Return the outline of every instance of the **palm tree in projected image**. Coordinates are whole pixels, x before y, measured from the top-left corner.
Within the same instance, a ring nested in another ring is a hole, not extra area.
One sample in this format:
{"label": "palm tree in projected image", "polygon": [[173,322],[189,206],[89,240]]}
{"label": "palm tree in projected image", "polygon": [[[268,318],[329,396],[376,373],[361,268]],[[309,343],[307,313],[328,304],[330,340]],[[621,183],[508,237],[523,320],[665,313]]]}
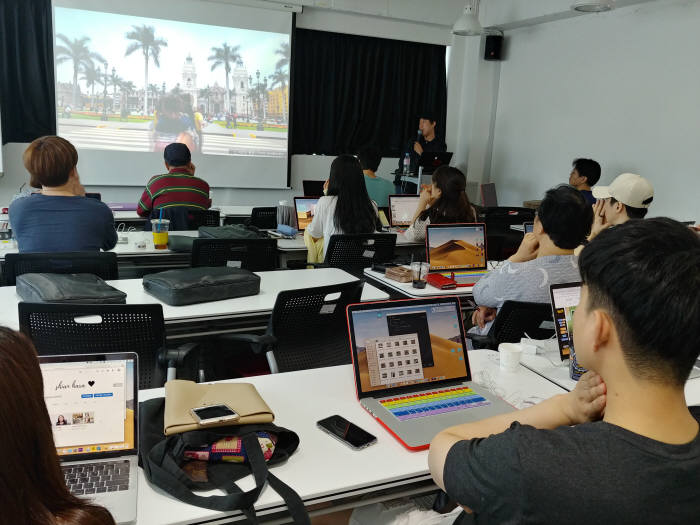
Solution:
{"label": "palm tree in projected image", "polygon": [[129,80],[130,81],[123,81],[120,83],[121,95],[122,99],[121,110],[121,114],[122,118],[128,118],[129,112],[129,95],[134,92],[136,87],[133,82]]}
{"label": "palm tree in projected image", "polygon": [[231,66],[236,63],[242,61],[242,58],[239,52],[240,46],[230,46],[228,43],[224,42],[221,47],[212,47],[211,50],[213,54],[207,58],[211,63],[212,61],[211,71],[213,71],[220,66],[223,66],[225,73],[225,101],[224,101],[226,113],[230,113],[231,110],[229,90],[229,77],[231,70]]}
{"label": "palm tree in projected image", "polygon": [[102,72],[95,66],[94,62],[90,61],[89,66],[87,64],[83,71],[83,76],[80,78],[86,82],[86,86],[90,91],[90,107],[93,112],[94,110],[95,102],[94,93],[96,84],[103,84],[104,81]]}
{"label": "palm tree in projected image", "polygon": [[58,42],[55,48],[55,61],[57,65],[68,61],[72,61],[73,69],[72,94],[72,104],[74,108],[78,105],[77,99],[78,93],[78,77],[79,73],[90,67],[94,67],[93,60],[104,63],[105,61],[99,54],[91,51],[88,47],[88,43],[91,38],[85,36],[77,39],[70,39],[62,34],[57,34],[56,37]]}
{"label": "palm tree in projected image", "polygon": [[210,114],[210,100],[212,93],[212,91],[209,86],[206,87],[199,90],[199,99],[206,100],[205,117]]}
{"label": "palm tree in projected image", "polygon": [[159,88],[160,89],[157,85],[153,84],[149,84],[148,86],[148,90],[151,95],[152,101],[153,99],[152,105],[155,112],[156,107],[157,99],[159,92]]}
{"label": "palm tree in projected image", "polygon": [[144,58],[144,115],[148,115],[148,70],[150,58],[152,58],[155,66],[160,68],[159,59],[161,47],[167,47],[167,41],[161,38],[157,38],[155,34],[155,28],[152,26],[143,25],[139,26],[132,26],[133,30],[126,33],[126,38],[133,41],[126,49],[125,56],[131,55],[134,51],[141,50]]}
{"label": "palm tree in projected image", "polygon": [[[276,89],[274,88],[279,87],[281,91],[281,96],[284,97],[284,89],[287,85],[288,81],[288,75],[284,70],[277,68],[270,76],[271,86],[270,84],[271,89]],[[282,116],[284,121],[288,120],[287,119],[287,108],[284,100],[281,105],[282,107]]]}
{"label": "palm tree in projected image", "polygon": [[283,70],[287,69],[290,63],[291,55],[291,50],[289,42],[285,42],[280,44],[279,48],[274,52],[281,57],[276,64],[276,69]]}

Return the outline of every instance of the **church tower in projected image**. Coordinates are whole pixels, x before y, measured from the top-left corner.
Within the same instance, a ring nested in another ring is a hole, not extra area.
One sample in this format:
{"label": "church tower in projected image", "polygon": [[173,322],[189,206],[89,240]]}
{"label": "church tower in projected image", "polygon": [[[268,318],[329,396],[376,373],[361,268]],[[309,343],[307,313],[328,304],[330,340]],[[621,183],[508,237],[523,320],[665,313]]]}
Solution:
{"label": "church tower in projected image", "polygon": [[198,107],[197,73],[191,56],[188,55],[183,66],[182,75],[182,91],[190,95],[193,107]]}

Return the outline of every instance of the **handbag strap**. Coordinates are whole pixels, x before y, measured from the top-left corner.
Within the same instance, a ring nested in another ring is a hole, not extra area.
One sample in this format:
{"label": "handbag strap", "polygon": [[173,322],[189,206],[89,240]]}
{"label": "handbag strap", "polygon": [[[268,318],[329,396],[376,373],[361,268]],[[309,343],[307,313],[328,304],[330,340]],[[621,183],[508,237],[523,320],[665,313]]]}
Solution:
{"label": "handbag strap", "polygon": [[226,475],[224,465],[207,469],[210,483],[227,493],[224,495],[201,496],[191,491],[189,479],[176,460],[172,452],[180,447],[181,441],[177,435],[163,440],[155,445],[147,457],[150,473],[150,481],[179,500],[189,504],[217,511],[227,512],[240,510],[252,524],[258,524],[254,506],[267,482],[282,497],[290,512],[295,523],[302,525],[309,525],[310,521],[301,499],[296,492],[269,472],[257,436],[253,431],[239,435],[248,454],[249,465],[255,481],[255,487],[248,491],[241,490],[234,479]]}

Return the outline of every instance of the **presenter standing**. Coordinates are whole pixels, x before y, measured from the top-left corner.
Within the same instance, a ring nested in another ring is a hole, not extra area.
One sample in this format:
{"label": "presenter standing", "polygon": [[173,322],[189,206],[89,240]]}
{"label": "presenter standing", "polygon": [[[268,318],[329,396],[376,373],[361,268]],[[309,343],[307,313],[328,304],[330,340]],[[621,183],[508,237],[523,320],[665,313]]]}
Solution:
{"label": "presenter standing", "polygon": [[[394,182],[398,192],[401,193],[398,189],[402,186],[400,178],[403,172],[405,155],[408,154],[410,160],[409,173],[418,173],[419,162],[420,156],[425,152],[445,152],[447,148],[446,144],[442,138],[438,137],[436,133],[437,123],[435,116],[429,112],[420,113],[418,129],[416,136],[408,141],[399,159],[399,164]],[[415,193],[415,185],[409,183],[413,191],[408,188],[404,188],[410,193]]]}

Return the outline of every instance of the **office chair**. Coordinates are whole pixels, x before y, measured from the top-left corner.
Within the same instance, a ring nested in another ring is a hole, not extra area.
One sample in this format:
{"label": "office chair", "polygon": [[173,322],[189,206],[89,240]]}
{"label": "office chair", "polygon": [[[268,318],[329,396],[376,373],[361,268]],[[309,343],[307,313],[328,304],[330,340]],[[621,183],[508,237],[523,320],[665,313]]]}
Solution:
{"label": "office chair", "polygon": [[342,269],[354,275],[362,275],[364,268],[371,267],[373,262],[380,263],[393,261],[397,235],[388,233],[374,233],[372,234],[340,234],[332,235],[329,241],[324,262],[320,265],[313,265],[320,267],[333,267]]}
{"label": "office chair", "polygon": [[115,280],[119,278],[117,256],[115,252],[55,252],[51,253],[8,253],[5,257],[3,273],[4,286],[15,286],[17,276],[27,273],[56,273],[60,274],[81,273],[93,274],[105,280]]}
{"label": "office chair", "polygon": [[188,211],[188,222],[189,230],[198,230],[200,226],[221,226],[220,211],[211,209],[207,210],[202,210],[194,209]]}
{"label": "office chair", "polygon": [[[271,372],[275,373],[332,366],[351,363],[351,358],[346,317],[346,306],[361,301],[363,282],[355,281],[350,283],[279,292],[265,333],[260,335],[232,333],[220,336],[216,345],[203,346],[189,352],[180,362],[178,377],[195,380],[200,382],[226,379],[224,366],[236,361],[230,354],[236,351],[232,344],[243,343],[250,345],[255,354],[265,354]],[[223,346],[228,345],[228,352]]]}
{"label": "office chair", "polygon": [[235,267],[239,267],[253,271],[269,271],[277,269],[278,265],[277,239],[205,239],[199,238],[192,241],[191,267],[206,266],[226,266],[230,264]]}
{"label": "office chair", "polygon": [[[219,210],[205,210],[184,206],[174,206],[163,208],[162,218],[170,221],[169,228],[170,231],[179,231],[196,230],[201,226],[220,226],[220,214]],[[156,219],[160,218],[160,208],[152,210],[149,218],[144,225],[144,231],[152,231],[151,219]]]}
{"label": "office chair", "polygon": [[[101,305],[34,303],[19,302],[18,307],[20,330],[32,340],[39,355],[121,352],[134,352],[138,354],[139,364],[139,389],[152,388],[162,386],[164,377],[162,370],[166,364],[165,343],[165,331],[162,306],[158,304],[134,305]],[[194,345],[189,346],[183,352],[194,349]]]}
{"label": "office chair", "polygon": [[260,229],[277,229],[277,207],[253,207],[250,219],[250,224]]}
{"label": "office chair", "polygon": [[497,350],[500,343],[507,342],[514,343],[519,342],[526,333],[529,338],[540,340],[550,338],[556,333],[552,313],[552,306],[548,303],[539,303],[515,301],[508,300],[502,305],[487,335],[466,333],[466,337],[472,341],[473,349],[488,349]]}

